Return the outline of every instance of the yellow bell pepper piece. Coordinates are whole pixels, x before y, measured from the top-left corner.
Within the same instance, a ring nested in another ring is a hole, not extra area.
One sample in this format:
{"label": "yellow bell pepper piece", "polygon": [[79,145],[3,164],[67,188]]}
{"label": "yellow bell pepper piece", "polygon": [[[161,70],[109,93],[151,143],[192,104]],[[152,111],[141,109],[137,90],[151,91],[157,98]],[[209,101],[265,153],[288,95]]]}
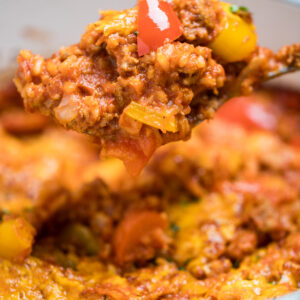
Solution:
{"label": "yellow bell pepper piece", "polygon": [[17,218],[15,219],[11,219],[5,220],[0,223],[0,257],[7,259],[22,260],[30,254],[32,246],[34,240],[35,230],[29,223],[22,218]]}
{"label": "yellow bell pepper piece", "polygon": [[235,62],[240,61],[245,59],[255,50],[257,41],[257,37],[255,33],[255,28],[253,24],[249,23],[244,20],[238,15],[231,12],[230,8],[232,4],[226,3],[222,3],[225,14],[224,18],[221,25],[222,29],[221,31],[214,40],[209,46],[213,51],[213,53],[217,55],[226,62]]}
{"label": "yellow bell pepper piece", "polygon": [[155,109],[144,106],[134,101],[133,101],[125,108],[124,113],[130,117],[142,123],[161,130],[164,132],[168,131],[171,132],[177,132],[178,128],[176,119],[174,115],[167,115],[166,113],[154,110]]}

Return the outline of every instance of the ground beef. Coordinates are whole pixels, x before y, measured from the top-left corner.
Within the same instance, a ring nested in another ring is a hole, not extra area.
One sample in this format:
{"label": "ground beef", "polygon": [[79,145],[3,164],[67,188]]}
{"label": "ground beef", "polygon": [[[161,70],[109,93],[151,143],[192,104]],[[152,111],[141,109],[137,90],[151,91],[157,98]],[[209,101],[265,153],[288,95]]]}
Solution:
{"label": "ground beef", "polygon": [[[130,140],[125,143],[129,152],[133,153],[135,162],[141,160],[140,169],[158,146],[171,140],[187,138],[190,134],[191,129],[186,117],[190,112],[190,104],[194,97],[209,91],[214,92],[224,84],[225,76],[223,67],[212,58],[211,50],[197,45],[211,41],[217,32],[221,9],[218,2],[207,1],[194,1],[174,2],[174,7],[184,25],[184,32],[182,41],[164,45],[156,51],[139,58],[137,52],[136,22],[137,12],[135,8],[121,12],[103,12],[101,20],[88,26],[79,44],[67,48],[63,48],[49,59],[45,59],[28,51],[21,51],[18,60],[20,65],[15,82],[24,99],[25,106],[28,111],[40,111],[55,118],[58,122],[68,128],[93,135],[101,140],[107,155],[119,155],[113,150],[112,141],[117,148],[123,147],[125,152],[124,140]],[[149,128],[154,133],[148,133],[147,138],[153,146],[146,150],[140,146],[143,142],[142,134],[149,129],[142,129],[142,123],[120,119],[123,110],[132,100],[152,108],[165,111],[178,119],[178,134],[165,134],[154,128]]]}
{"label": "ground beef", "polygon": [[[212,0],[206,0],[202,1],[194,0],[182,1],[178,0],[174,0],[173,2],[177,13],[182,24],[184,29],[183,33],[183,37],[189,42],[196,44],[208,44],[217,35],[218,31],[218,26],[221,21],[221,19],[223,12],[218,1]],[[215,9],[211,9],[212,6]]]}
{"label": "ground beef", "polygon": [[[175,0],[172,5],[183,26],[183,33],[179,40],[168,43],[140,58],[137,52],[137,8],[119,12],[115,11],[103,12],[100,20],[89,25],[78,44],[62,48],[48,60],[27,50],[21,50],[18,58],[19,68],[16,75],[15,82],[23,98],[26,109],[31,112],[38,111],[51,116],[64,127],[92,135],[103,148],[103,154],[107,156],[115,156],[123,160],[130,173],[137,176],[156,149],[161,145],[172,141],[189,139],[192,127],[202,120],[212,118],[216,110],[224,101],[237,94],[251,92],[254,85],[285,64],[292,65],[299,64],[299,45],[284,49],[276,56],[269,50],[258,48],[253,55],[240,62],[226,64],[220,58],[213,55],[210,44],[222,29],[221,20],[225,13],[220,2],[213,0],[189,0],[179,1]],[[142,107],[156,114],[162,114],[165,122],[173,118],[177,128],[172,131],[161,125],[150,125],[127,115],[125,110],[132,101],[137,102]]]}

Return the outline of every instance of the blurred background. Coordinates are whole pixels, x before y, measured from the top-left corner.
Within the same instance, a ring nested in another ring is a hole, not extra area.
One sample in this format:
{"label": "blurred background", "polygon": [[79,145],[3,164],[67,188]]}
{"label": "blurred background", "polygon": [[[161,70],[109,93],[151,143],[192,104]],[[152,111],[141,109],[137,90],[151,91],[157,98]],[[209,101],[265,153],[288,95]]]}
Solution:
{"label": "blurred background", "polygon": [[[80,0],[28,0],[24,1],[16,0],[0,0],[0,37],[1,41],[0,52],[0,72],[9,68],[14,64],[18,51],[22,48],[26,48],[35,53],[39,53],[43,55],[48,55],[57,50],[60,46],[75,43],[79,40],[80,36],[84,31],[86,24],[96,21],[99,17],[99,10],[112,9],[122,9],[131,7],[135,5],[136,0],[90,0],[86,1]],[[237,0],[233,3],[247,6],[253,14],[259,37],[259,44],[277,51],[281,46],[295,42],[300,42],[300,0],[291,0],[287,1],[275,0]],[[286,84],[293,87],[300,87],[300,75],[293,74],[281,79]]]}

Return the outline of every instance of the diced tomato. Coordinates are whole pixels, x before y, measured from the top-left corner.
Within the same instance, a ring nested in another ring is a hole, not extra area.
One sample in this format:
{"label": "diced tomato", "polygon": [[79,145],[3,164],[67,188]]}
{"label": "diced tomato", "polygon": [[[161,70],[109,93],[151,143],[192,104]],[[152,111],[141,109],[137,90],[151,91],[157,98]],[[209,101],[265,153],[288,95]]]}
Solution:
{"label": "diced tomato", "polygon": [[159,134],[156,134],[155,130],[145,127],[140,130],[140,135],[136,138],[125,137],[121,137],[116,141],[105,140],[103,147],[101,155],[104,157],[115,157],[122,160],[127,170],[130,175],[135,176],[139,175],[155,151],[161,144],[161,140]]}
{"label": "diced tomato", "polygon": [[161,46],[166,42],[170,42],[175,40],[181,36],[183,30],[180,22],[170,3],[164,1],[158,0],[139,0],[138,7],[138,55],[142,56],[156,49]]}
{"label": "diced tomato", "polygon": [[122,138],[118,141],[105,141],[101,154],[104,157],[115,157],[121,160],[124,164],[129,174],[133,176],[137,176],[142,170],[147,163],[150,157],[147,157],[144,153],[139,144],[139,139]]}
{"label": "diced tomato", "polygon": [[296,147],[299,147],[300,149],[300,134],[296,134],[295,137],[294,135],[291,141],[291,144]]}
{"label": "diced tomato", "polygon": [[216,116],[231,123],[238,124],[242,126],[248,130],[272,130],[276,129],[277,123],[276,117],[261,104],[254,101],[253,97],[238,97],[232,99],[222,106],[217,113]]}
{"label": "diced tomato", "polygon": [[[168,223],[166,218],[158,212],[149,210],[142,211],[132,211],[127,214],[118,226],[114,234],[113,243],[117,263],[122,264],[134,261],[141,258],[150,259],[149,255],[153,254],[152,249],[160,249],[164,247],[165,240],[160,239],[164,230],[166,230]],[[143,240],[143,239],[149,241],[143,248],[139,247]]]}

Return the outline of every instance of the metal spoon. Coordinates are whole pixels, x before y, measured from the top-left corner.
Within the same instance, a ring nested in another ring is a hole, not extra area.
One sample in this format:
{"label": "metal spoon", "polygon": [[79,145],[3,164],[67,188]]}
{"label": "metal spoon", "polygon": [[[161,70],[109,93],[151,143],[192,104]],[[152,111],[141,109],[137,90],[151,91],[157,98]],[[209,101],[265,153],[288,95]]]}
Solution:
{"label": "metal spoon", "polygon": [[[220,97],[212,98],[212,102],[214,99],[216,103],[218,103],[215,110],[218,110],[222,105],[228,101],[233,98],[241,95],[242,82],[247,78],[259,71],[263,60],[257,59],[252,61],[240,74],[232,88],[226,91],[226,93]],[[300,66],[296,65],[286,65],[282,64],[279,68],[275,70],[269,71],[266,75],[259,79],[260,84],[281,76],[298,71],[300,71]],[[200,123],[206,119],[204,116],[197,116],[190,118],[190,122],[193,128]]]}

